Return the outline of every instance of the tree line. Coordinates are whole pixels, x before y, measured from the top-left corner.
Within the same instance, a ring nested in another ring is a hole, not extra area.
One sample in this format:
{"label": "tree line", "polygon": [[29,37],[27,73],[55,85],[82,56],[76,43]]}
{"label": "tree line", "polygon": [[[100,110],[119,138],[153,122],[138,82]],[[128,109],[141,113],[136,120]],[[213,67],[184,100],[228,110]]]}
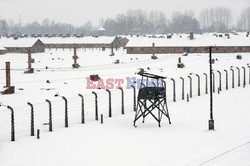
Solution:
{"label": "tree line", "polygon": [[21,23],[15,23],[12,21],[7,22],[6,20],[0,18],[0,34],[32,34],[73,34],[96,35],[99,27],[102,27],[106,29],[106,35],[120,35],[143,34],[156,34],[179,33],[184,33],[195,32],[193,33],[212,32],[225,33],[233,30],[240,31],[250,31],[250,7],[243,9],[240,14],[236,21],[234,20],[231,8],[218,7],[213,8],[207,8],[202,10],[198,16],[195,16],[193,11],[178,12],[174,12],[171,17],[172,18],[167,18],[163,11],[152,11],[148,12],[140,9],[134,10],[129,10],[123,14],[119,14],[114,18],[110,18],[106,19],[102,18],[99,21],[99,26],[94,27],[90,21],[81,26],[76,27],[71,24],[56,22],[53,20],[45,19],[40,23],[36,21],[29,23],[25,25],[21,25]]}

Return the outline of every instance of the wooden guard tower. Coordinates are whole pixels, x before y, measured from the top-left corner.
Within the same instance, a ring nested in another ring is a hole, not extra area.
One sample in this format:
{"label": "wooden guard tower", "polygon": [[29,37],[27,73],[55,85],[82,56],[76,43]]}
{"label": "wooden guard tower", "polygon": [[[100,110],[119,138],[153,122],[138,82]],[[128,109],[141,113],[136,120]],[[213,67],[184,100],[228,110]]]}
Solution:
{"label": "wooden guard tower", "polygon": [[[136,121],[140,119],[141,118],[143,118],[143,124],[145,120],[145,118],[149,115],[151,115],[158,123],[159,127],[161,127],[161,124],[162,116],[166,116],[168,119],[170,125],[171,123],[167,105],[166,94],[166,85],[164,81],[165,77],[160,76],[148,73],[144,73],[142,74],[138,74],[142,76],[142,78],[138,95],[137,105],[137,109],[135,114],[134,125],[136,128]],[[151,85],[149,85],[149,78],[151,78]],[[143,78],[146,78],[146,85],[143,83],[145,79]]]}

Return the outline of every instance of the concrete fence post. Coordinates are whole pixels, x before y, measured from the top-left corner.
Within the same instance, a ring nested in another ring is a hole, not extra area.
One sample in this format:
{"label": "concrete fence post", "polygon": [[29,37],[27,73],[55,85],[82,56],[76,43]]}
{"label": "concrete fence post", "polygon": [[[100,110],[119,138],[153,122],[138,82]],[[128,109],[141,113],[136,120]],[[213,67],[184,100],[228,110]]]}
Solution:
{"label": "concrete fence post", "polygon": [[226,74],[226,90],[228,90],[228,71],[226,70],[224,70]]}
{"label": "concrete fence post", "polygon": [[173,81],[173,102],[176,102],[176,83],[174,79],[172,78],[171,77],[171,81]]}
{"label": "concrete fence post", "polygon": [[62,96],[63,101],[64,99],[65,105],[65,127],[67,128],[69,126],[68,123],[68,102],[66,98],[67,97]]}
{"label": "concrete fence post", "polygon": [[15,125],[14,112],[13,108],[11,106],[7,106],[7,110],[8,108],[11,112],[11,141],[15,141]]}
{"label": "concrete fence post", "polygon": [[219,88],[221,92],[222,89],[222,73],[219,71],[217,71],[219,75]]}
{"label": "concrete fence post", "polygon": [[79,94],[78,95],[81,99],[81,123],[84,124],[85,122],[85,118],[84,105],[84,99],[83,95]]}
{"label": "concrete fence post", "polygon": [[234,70],[233,69],[229,69],[232,71],[232,88],[236,87],[234,85],[235,80],[234,82],[235,79],[233,78],[235,77]]}
{"label": "concrete fence post", "polygon": [[216,73],[212,72],[213,85],[213,91],[215,94],[215,74]]}
{"label": "concrete fence post", "polygon": [[198,74],[194,74],[197,76],[198,80],[198,96],[200,96],[200,76]]}
{"label": "concrete fence post", "polygon": [[121,91],[121,114],[124,114],[124,91],[120,86],[119,88]]}
{"label": "concrete fence post", "polygon": [[189,93],[190,96],[188,97],[192,98],[192,78],[193,77],[189,76],[188,77],[190,81],[190,95]]}
{"label": "concrete fence post", "polygon": [[240,76],[241,74],[240,69],[241,68],[237,67],[236,68],[238,71],[238,86],[239,88],[241,83]]}
{"label": "concrete fence post", "polygon": [[185,81],[183,77],[180,77],[180,78],[182,81],[182,100],[185,100]]}
{"label": "concrete fence post", "polygon": [[112,117],[112,107],[111,102],[112,104],[111,95],[111,91],[107,89],[106,90],[109,94],[109,117]]}
{"label": "concrete fence post", "polygon": [[131,86],[133,89],[133,104],[134,110],[136,113],[136,90],[135,86],[131,85]]}
{"label": "concrete fence post", "polygon": [[208,75],[206,73],[202,73],[205,75],[205,94],[208,94]]}
{"label": "concrete fence post", "polygon": [[95,120],[98,121],[98,106],[97,93],[95,92],[93,92],[91,93],[95,95]]}
{"label": "concrete fence post", "polygon": [[243,65],[242,69],[243,67],[243,86],[245,89],[246,83],[246,69]]}
{"label": "concrete fence post", "polygon": [[30,122],[31,126],[30,125],[31,129],[30,127],[31,136],[34,136],[35,135],[34,130],[34,109],[33,105],[29,102],[27,103],[31,108],[31,124]]}
{"label": "concrete fence post", "polygon": [[249,68],[249,85],[250,83],[250,66],[246,66]]}
{"label": "concrete fence post", "polygon": [[53,131],[52,120],[52,107],[51,100],[50,102],[47,98],[45,101],[49,104],[49,131],[52,132]]}

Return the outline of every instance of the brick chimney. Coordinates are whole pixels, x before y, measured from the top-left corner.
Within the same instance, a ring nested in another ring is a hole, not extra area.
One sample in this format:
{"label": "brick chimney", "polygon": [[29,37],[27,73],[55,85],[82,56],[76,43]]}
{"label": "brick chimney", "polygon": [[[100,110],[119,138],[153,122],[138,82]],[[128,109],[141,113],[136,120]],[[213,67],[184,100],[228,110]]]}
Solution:
{"label": "brick chimney", "polygon": [[74,68],[79,68],[80,66],[77,62],[78,57],[79,58],[77,55],[77,49],[75,45],[74,47],[74,56],[72,57],[74,61],[74,64],[72,64],[73,69]]}
{"label": "brick chimney", "polygon": [[6,62],[6,86],[3,88],[7,88],[2,92],[0,93],[4,95],[7,94],[11,94],[15,93],[15,87],[13,86],[11,86],[11,82],[10,69],[10,62]]}
{"label": "brick chimney", "polygon": [[31,69],[33,67],[31,66],[32,62],[31,51],[29,48],[28,53],[28,69]]}
{"label": "brick chimney", "polygon": [[10,71],[10,62],[6,62],[6,87],[9,88],[10,88],[11,84]]}

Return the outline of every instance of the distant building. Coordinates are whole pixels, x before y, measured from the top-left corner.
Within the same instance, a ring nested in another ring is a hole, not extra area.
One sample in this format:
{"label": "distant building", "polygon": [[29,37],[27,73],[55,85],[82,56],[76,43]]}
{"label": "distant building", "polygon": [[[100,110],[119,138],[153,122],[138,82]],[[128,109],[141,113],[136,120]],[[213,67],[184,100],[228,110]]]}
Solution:
{"label": "distant building", "polygon": [[162,38],[136,37],[129,38],[129,41],[126,47],[127,49],[127,54],[167,54],[171,53],[171,54],[188,52],[189,53],[208,53],[209,51],[208,46],[214,46],[213,53],[231,53],[250,52],[250,43],[248,38],[244,35],[234,35],[229,38],[227,36],[217,37],[210,34],[198,35],[190,41],[190,36],[184,35],[181,39],[178,35],[173,35],[171,39]]}
{"label": "distant building", "polygon": [[120,42],[117,37],[104,37],[95,36],[97,37],[90,36],[89,37],[77,38],[72,38],[74,37],[68,38],[58,38],[60,37],[54,38],[40,38],[40,40],[44,43],[46,48],[75,48],[73,47],[82,48],[120,48],[121,46]]}
{"label": "distant building", "polygon": [[127,44],[129,41],[128,39],[124,37],[125,38],[121,37],[118,37],[118,39],[120,43],[121,47],[125,48]]}
{"label": "distant building", "polygon": [[98,30],[98,35],[101,36],[105,36],[106,34],[106,29],[105,29],[102,27],[101,26]]}
{"label": "distant building", "polygon": [[42,40],[32,38],[28,38],[13,40],[15,39],[9,38],[10,39],[5,38],[0,40],[0,45],[6,49],[7,51],[7,53],[28,53],[29,48],[30,49],[32,53],[36,53],[45,52],[45,45],[40,41]]}

